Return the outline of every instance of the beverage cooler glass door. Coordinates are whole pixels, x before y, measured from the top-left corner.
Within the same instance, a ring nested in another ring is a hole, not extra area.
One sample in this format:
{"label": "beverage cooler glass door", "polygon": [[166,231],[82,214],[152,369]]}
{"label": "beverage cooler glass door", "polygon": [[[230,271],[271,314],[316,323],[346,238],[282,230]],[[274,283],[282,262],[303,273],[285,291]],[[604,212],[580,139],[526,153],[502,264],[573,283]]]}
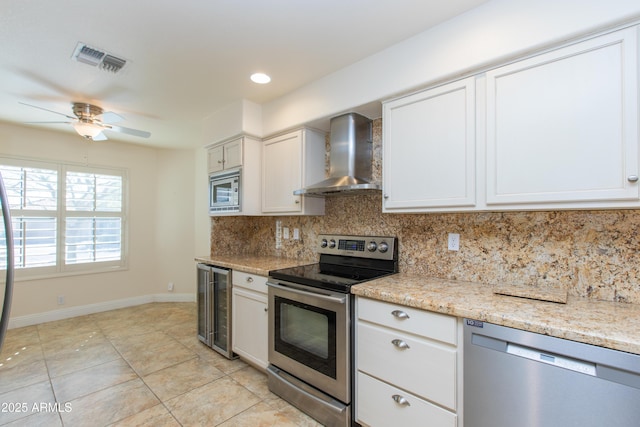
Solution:
{"label": "beverage cooler glass door", "polygon": [[198,263],[198,338],[204,343],[225,356],[229,358],[233,357],[231,342],[231,289],[230,270]]}
{"label": "beverage cooler glass door", "polygon": [[212,268],[214,280],[213,285],[213,327],[212,348],[216,349],[224,354],[231,355],[231,347],[230,343],[231,333],[231,284],[229,271],[216,268]]}
{"label": "beverage cooler glass door", "polygon": [[211,346],[211,343],[209,334],[210,330],[209,326],[210,322],[209,316],[210,310],[209,292],[211,280],[211,267],[204,264],[197,264],[197,285],[198,325],[198,339],[209,346]]}

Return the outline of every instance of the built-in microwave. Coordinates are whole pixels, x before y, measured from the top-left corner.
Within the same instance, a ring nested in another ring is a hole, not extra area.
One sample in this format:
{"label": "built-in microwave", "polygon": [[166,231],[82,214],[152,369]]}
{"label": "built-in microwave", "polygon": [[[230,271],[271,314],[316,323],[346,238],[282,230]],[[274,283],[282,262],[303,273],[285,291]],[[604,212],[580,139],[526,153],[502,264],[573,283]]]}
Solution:
{"label": "built-in microwave", "polygon": [[241,196],[240,177],[241,173],[240,169],[233,169],[235,170],[214,173],[209,175],[209,214],[231,212],[240,212],[240,194]]}

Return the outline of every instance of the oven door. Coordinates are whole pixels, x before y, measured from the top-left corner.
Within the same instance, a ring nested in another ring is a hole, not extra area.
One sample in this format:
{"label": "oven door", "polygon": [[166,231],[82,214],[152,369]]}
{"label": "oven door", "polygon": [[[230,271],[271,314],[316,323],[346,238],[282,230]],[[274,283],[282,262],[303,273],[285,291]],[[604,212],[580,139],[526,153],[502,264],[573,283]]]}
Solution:
{"label": "oven door", "polygon": [[268,281],[269,303],[269,363],[347,404],[350,402],[350,294],[336,293],[292,283]]}

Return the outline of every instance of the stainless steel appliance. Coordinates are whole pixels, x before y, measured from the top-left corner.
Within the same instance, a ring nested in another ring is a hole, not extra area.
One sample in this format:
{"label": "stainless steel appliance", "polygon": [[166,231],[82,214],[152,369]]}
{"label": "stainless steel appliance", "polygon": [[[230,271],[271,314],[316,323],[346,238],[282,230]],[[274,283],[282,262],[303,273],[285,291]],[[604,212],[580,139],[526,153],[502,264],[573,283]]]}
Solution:
{"label": "stainless steel appliance", "polygon": [[361,115],[354,113],[348,113],[330,119],[330,165],[329,178],[305,188],[294,191],[294,195],[303,195],[319,197],[328,196],[353,195],[374,190],[379,191],[381,188],[379,184],[373,182],[373,154],[372,121]]}
{"label": "stainless steel appliance", "polygon": [[595,346],[495,325],[465,318],[464,335],[464,427],[596,427],[609,426],[624,427],[639,426],[640,419],[640,356]]}
{"label": "stainless steel appliance", "polygon": [[215,173],[209,175],[209,214],[224,212],[239,212],[241,207],[240,205],[241,185],[241,173],[240,168],[228,171]]}
{"label": "stainless steel appliance", "polygon": [[269,389],[327,426],[346,426],[352,423],[351,405],[353,398],[353,324],[354,298],[350,293],[351,285],[398,272],[397,239],[393,237],[379,237],[328,235],[320,235],[318,243],[319,263],[271,271],[268,279],[269,335],[269,366],[267,370]]}
{"label": "stainless steel appliance", "polygon": [[198,271],[197,295],[198,313],[198,338],[202,342],[228,358],[234,358],[231,341],[231,270],[201,263],[197,265]]}

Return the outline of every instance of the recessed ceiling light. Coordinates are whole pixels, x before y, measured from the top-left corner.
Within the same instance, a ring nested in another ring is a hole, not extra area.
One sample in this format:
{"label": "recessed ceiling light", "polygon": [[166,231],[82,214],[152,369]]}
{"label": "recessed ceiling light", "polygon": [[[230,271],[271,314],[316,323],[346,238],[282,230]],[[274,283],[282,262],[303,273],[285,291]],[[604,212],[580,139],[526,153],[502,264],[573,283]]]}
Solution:
{"label": "recessed ceiling light", "polygon": [[267,75],[263,73],[253,73],[250,78],[254,82],[260,84],[266,84],[270,82],[271,78]]}

